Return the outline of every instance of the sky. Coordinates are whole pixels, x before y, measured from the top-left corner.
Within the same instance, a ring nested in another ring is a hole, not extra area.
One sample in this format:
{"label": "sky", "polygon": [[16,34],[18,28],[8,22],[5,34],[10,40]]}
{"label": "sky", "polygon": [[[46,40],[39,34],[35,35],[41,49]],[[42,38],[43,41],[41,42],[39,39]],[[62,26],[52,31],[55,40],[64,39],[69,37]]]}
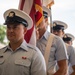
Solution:
{"label": "sky", "polygon": [[[52,20],[59,20],[65,22],[68,26],[68,27],[65,31],[66,33],[70,33],[74,35],[75,37],[75,32],[74,34],[75,30],[75,27],[74,29],[75,26],[74,27],[75,22],[75,0],[54,0],[54,6],[53,4],[51,8],[52,16]],[[7,10],[11,8],[18,8],[19,2],[19,0],[1,0],[0,3],[0,24],[3,24],[4,22],[3,13]],[[75,42],[74,40],[73,45],[75,48]]]}
{"label": "sky", "polygon": [[[66,33],[70,33],[75,36],[75,27],[74,29],[75,25],[74,27],[75,21],[75,0],[54,0],[54,4],[51,8],[52,12],[52,20],[59,20],[65,22],[68,26],[68,27],[65,31]],[[73,45],[75,48],[75,41],[74,39]]]}

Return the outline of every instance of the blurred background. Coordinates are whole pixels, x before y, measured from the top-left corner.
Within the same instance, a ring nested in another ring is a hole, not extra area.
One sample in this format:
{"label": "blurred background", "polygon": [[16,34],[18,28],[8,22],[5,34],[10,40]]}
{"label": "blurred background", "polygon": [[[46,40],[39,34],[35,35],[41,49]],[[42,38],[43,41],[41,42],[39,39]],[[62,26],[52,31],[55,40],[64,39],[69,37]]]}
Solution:
{"label": "blurred background", "polygon": [[[54,5],[52,5],[51,10],[52,16],[52,20],[60,20],[68,24],[68,28],[64,31],[67,33],[70,33],[74,35],[75,37],[75,27],[74,29],[75,25],[74,27],[75,21],[75,1],[73,0],[55,0],[54,3]],[[10,1],[12,0],[8,0],[4,1],[6,0],[1,0],[0,3],[0,47],[4,47],[8,42],[5,35],[6,30],[5,32],[6,27],[4,26],[3,25],[4,21],[3,14],[7,9],[13,8],[17,8],[18,10],[19,0],[14,0]],[[75,39],[73,42],[73,46],[75,47]]]}

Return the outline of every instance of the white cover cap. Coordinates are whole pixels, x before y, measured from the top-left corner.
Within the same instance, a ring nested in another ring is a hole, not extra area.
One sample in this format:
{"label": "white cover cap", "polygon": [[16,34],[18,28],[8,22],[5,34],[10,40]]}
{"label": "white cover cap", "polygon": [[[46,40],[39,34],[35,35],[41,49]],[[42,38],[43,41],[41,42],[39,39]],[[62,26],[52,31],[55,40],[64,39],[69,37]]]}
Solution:
{"label": "white cover cap", "polygon": [[7,17],[12,10],[15,14],[17,16],[27,21],[28,25],[27,29],[29,30],[32,26],[33,24],[33,22],[31,18],[28,14],[23,11],[16,9],[10,9],[4,12],[4,19],[6,20]]}

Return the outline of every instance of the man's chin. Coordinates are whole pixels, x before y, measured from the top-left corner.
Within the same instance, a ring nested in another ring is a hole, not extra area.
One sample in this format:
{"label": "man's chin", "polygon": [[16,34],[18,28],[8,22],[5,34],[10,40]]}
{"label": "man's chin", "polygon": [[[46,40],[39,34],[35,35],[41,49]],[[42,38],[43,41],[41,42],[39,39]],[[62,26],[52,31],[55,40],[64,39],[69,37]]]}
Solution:
{"label": "man's chin", "polygon": [[11,42],[14,42],[16,40],[14,39],[7,39]]}

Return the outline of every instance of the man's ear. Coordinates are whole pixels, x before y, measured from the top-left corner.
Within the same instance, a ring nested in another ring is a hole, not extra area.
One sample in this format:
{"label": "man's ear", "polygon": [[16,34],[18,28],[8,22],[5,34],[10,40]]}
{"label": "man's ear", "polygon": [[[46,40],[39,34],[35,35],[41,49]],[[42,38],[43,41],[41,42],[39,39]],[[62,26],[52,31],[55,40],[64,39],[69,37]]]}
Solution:
{"label": "man's ear", "polygon": [[63,29],[62,33],[63,31],[62,35],[66,34],[65,33]]}
{"label": "man's ear", "polygon": [[28,33],[27,32],[27,28],[25,26],[24,28],[24,34]]}

